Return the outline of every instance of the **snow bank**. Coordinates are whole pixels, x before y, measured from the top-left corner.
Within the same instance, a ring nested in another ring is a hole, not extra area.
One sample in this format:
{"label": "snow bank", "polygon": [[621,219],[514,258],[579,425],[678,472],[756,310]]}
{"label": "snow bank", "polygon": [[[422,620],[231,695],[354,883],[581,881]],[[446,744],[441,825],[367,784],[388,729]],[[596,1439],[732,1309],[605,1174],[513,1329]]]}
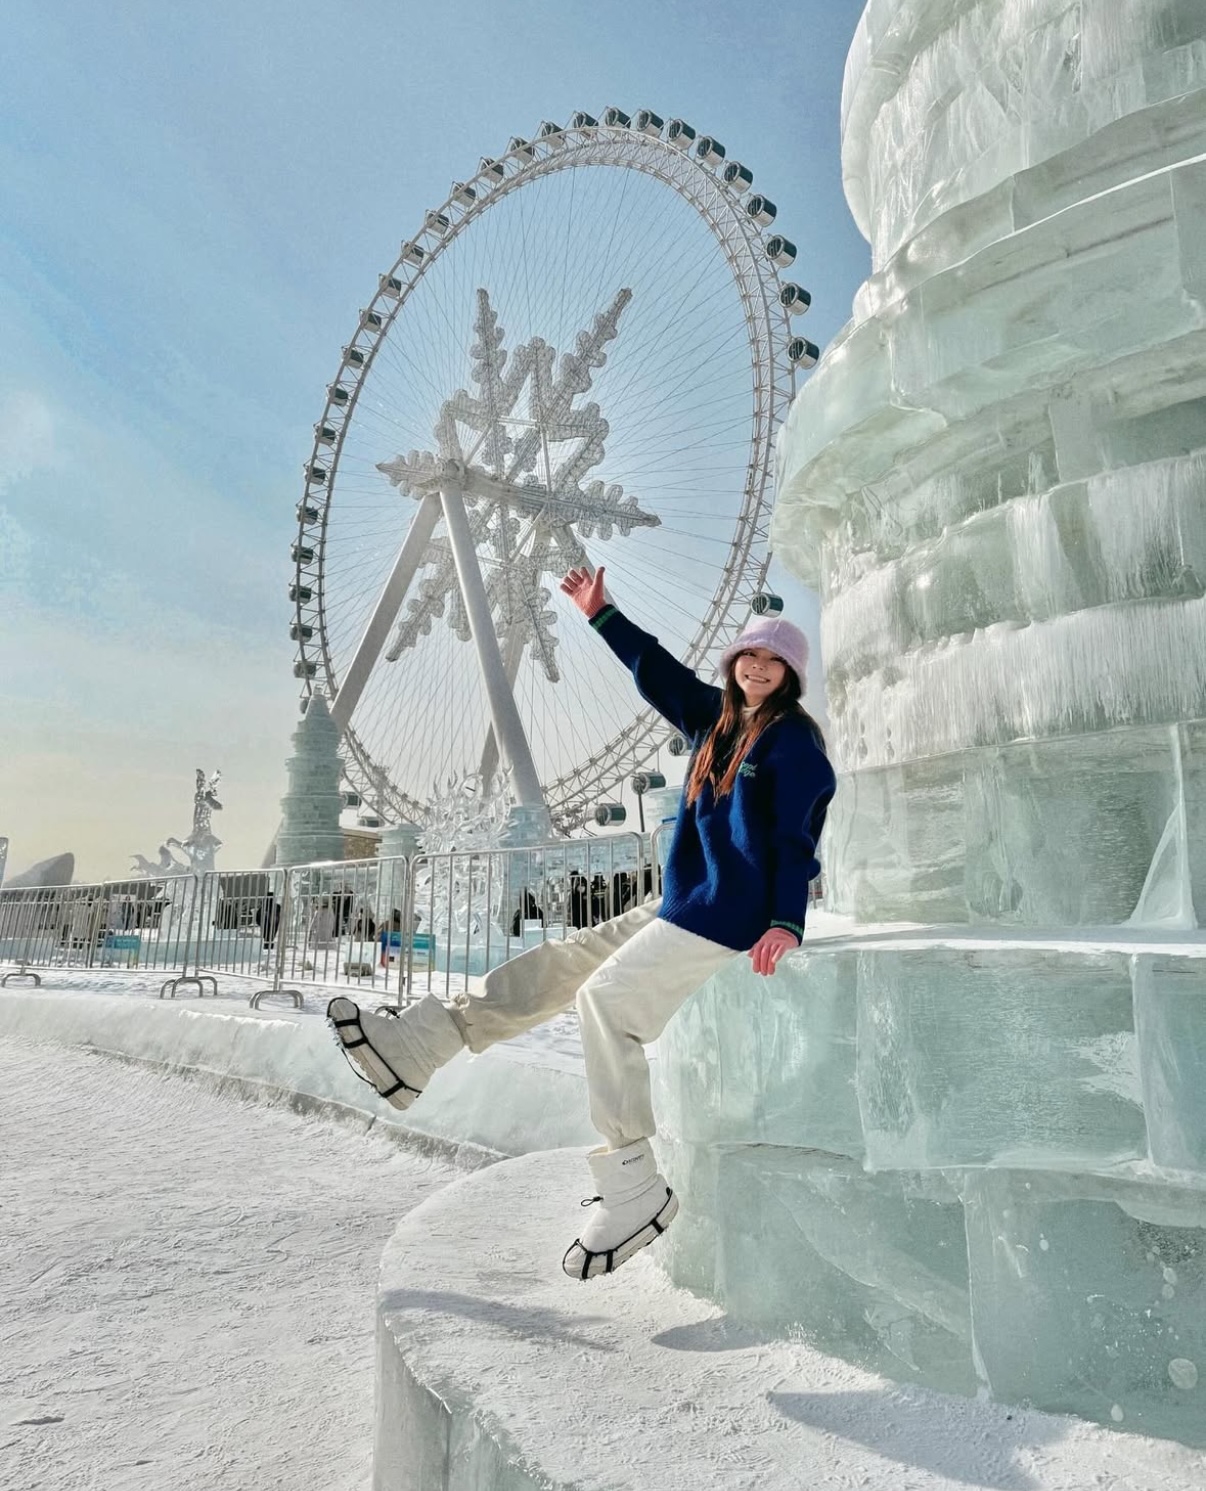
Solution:
{"label": "snow bank", "polygon": [[304,1106],[324,1106],[362,1117],[376,1126],[428,1137],[454,1146],[473,1145],[506,1156],[538,1149],[593,1142],[580,1059],[574,1060],[566,1032],[554,1026],[541,1040],[513,1043],[478,1057],[460,1056],[433,1079],[419,1107],[404,1116],[381,1102],[353,1073],[334,1046],[322,1015],[325,999],[310,1000],[306,1009],[249,1008],[242,997],[164,1001],[149,996],[150,984],[113,979],[88,981],[47,974],[42,989],[0,988],[0,1035],[98,1049],[173,1069],[188,1069],[215,1081]]}

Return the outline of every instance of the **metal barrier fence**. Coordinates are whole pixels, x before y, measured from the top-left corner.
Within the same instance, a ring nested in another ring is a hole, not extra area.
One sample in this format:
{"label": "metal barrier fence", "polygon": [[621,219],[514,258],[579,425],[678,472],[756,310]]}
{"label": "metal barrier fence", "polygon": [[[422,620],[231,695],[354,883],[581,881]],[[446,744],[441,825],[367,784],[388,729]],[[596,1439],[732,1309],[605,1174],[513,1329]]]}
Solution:
{"label": "metal barrier fence", "polygon": [[199,895],[195,966],[197,979],[212,979],[214,974],[254,980],[262,986],[250,996],[253,1007],[269,996],[289,997],[300,1008],[305,1000],[301,986],[350,986],[378,997],[382,1002],[400,1002],[405,954],[403,929],[409,879],[406,859],[327,862],[267,870],[211,873],[203,878]]}
{"label": "metal barrier fence", "polygon": [[188,988],[217,995],[219,975],[256,984],[250,1003],[279,995],[302,1007],[305,987],[347,987],[396,1005],[443,985],[445,995],[529,948],[611,918],[660,890],[659,829],[651,866],[643,837],[634,833],[516,848],[420,855],[405,859],[345,861],[170,878],[35,889],[0,890],[0,962],[16,965],[0,976],[0,986],[20,977],[42,983],[37,969],[163,971],[162,999]]}
{"label": "metal barrier fence", "polygon": [[407,918],[411,928],[405,974],[407,992],[436,992],[442,982],[444,996],[460,991],[470,979],[549,939],[563,939],[579,928],[599,924],[644,899],[650,890],[643,837],[634,833],[500,850],[467,851],[412,857]]}
{"label": "metal barrier fence", "polygon": [[197,883],[190,875],[159,881],[116,881],[57,887],[0,890],[0,961],[18,965],[0,976],[0,987],[19,977],[41,984],[36,968],[161,971],[170,975],[161,987],[161,995],[174,994],[185,979],[194,929]]}
{"label": "metal barrier fence", "polygon": [[283,906],[287,904],[288,870],[275,868],[255,871],[213,871],[201,876],[197,885],[192,946],[193,973],[190,980],[203,995],[206,983],[217,994],[217,975],[249,979],[266,986],[251,995],[254,1006],[265,993],[277,991],[274,975],[276,936],[279,931]]}
{"label": "metal barrier fence", "polygon": [[676,823],[672,821],[660,825],[653,832],[650,838],[650,853],[652,872],[653,889],[659,897],[663,894],[663,881],[665,864]]}

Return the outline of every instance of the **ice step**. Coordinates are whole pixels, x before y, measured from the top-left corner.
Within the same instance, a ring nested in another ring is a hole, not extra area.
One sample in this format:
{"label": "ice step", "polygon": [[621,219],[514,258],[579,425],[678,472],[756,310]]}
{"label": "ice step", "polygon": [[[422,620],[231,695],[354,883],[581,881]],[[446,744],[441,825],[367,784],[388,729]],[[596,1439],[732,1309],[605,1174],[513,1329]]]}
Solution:
{"label": "ice step", "polygon": [[384,1252],[378,1306],[378,1373],[374,1488],[385,1491],[740,1491],[858,1486],[871,1491],[953,1491],[971,1486],[1041,1490],[1109,1483],[1113,1491],[1185,1491],[1204,1482],[1206,1459],[1196,1451],[1071,1420],[891,1383],[797,1343],[774,1342],[733,1324],[717,1308],[667,1283],[648,1252],[611,1277],[580,1285],[561,1273],[560,1255],[580,1224],[586,1152],[560,1150],[506,1161],[459,1181],[406,1217]]}

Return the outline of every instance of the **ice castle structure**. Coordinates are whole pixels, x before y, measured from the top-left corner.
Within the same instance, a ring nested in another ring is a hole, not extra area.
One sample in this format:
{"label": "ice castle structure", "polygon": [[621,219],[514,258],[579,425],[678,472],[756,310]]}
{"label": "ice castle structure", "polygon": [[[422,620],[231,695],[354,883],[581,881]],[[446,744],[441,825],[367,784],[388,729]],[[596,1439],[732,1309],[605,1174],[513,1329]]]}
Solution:
{"label": "ice castle structure", "polygon": [[281,801],[282,819],[277,838],[276,863],[286,866],[343,858],[343,835],[340,827],[342,762],[339,753],[340,730],[332,719],[325,695],[316,689],[292,738],[293,754],[287,761],[287,791]]}
{"label": "ice castle structure", "polygon": [[858,25],[844,79],[842,152],[846,195],[874,256],[852,316],[795,403],[781,438],[774,550],[820,593],[832,749],[841,773],[824,855],[831,902],[850,930],[810,943],[769,981],[727,970],[669,1027],[659,1062],[664,1143],[691,1223],[666,1239],[670,1271],[748,1321],[803,1330],[829,1349],[898,1376],[1206,1445],[1206,539],[1206,5],[1200,0],[870,0]]}

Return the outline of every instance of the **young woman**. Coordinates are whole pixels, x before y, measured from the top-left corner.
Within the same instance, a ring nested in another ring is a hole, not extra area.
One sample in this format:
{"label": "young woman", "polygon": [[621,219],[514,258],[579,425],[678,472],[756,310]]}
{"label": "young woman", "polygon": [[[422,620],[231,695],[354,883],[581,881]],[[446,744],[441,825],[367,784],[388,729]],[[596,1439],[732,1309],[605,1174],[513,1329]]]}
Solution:
{"label": "young woman", "polygon": [[475,1053],[543,1023],[577,1002],[592,1121],[606,1142],[588,1156],[597,1207],[563,1259],[564,1271],[578,1279],[610,1272],[663,1232],[678,1211],[677,1200],[659,1172],[649,1141],[655,1130],[645,1052],[684,1000],[733,957],[747,952],[756,973],[771,976],[782,956],[801,942],[809,882],[819,871],[816,849],[835,781],[818,726],[799,704],[809,651],[803,634],[784,619],[754,621],[722,655],[723,687],[707,684],[607,602],[602,570],[571,569],[560,586],[631,673],[642,696],[693,744],[693,755],[665,868],[661,904],[639,906],[608,922],[538,946],[487,974],[480,995],[462,995],[448,1007],[431,995],[395,1016],[365,1013],[346,998],[332,1000],[327,1015],[347,1057],[383,1098],[400,1110],[410,1107],[437,1068],[466,1046]]}

